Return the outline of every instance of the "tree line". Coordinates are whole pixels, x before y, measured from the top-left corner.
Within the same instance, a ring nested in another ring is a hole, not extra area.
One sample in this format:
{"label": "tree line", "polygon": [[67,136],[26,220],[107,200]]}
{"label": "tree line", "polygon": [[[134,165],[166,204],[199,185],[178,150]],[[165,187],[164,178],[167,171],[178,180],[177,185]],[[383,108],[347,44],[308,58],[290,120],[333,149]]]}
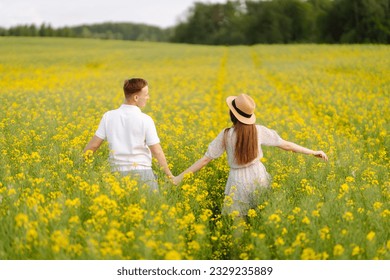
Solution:
{"label": "tree line", "polygon": [[0,29],[0,36],[52,36],[130,40],[157,41],[218,45],[249,45],[253,44],[324,43],[390,43],[390,0],[269,0],[265,1],[233,0],[222,3],[205,3],[197,2],[188,10],[184,19],[171,28],[164,29],[150,25],[126,23],[107,23],[91,25],[84,25],[73,27],[53,28],[49,25],[42,24],[38,27],[31,25],[23,25],[5,29]]}
{"label": "tree line", "polygon": [[42,23],[39,27],[33,24],[27,25],[20,25],[12,27],[8,29],[0,28],[0,36],[26,36],[49,37],[63,37],[86,38],[111,39],[123,40],[146,41],[169,41],[170,38],[168,30],[161,29],[161,28],[144,24],[122,23],[116,23],[109,22],[105,23],[88,25],[82,25],[71,27],[54,28],[49,24]]}

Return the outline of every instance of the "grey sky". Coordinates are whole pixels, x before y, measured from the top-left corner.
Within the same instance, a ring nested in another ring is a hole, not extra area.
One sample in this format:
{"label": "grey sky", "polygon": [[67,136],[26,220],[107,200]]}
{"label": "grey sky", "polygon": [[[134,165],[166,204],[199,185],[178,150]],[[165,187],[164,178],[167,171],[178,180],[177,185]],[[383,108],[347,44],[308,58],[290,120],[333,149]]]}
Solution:
{"label": "grey sky", "polygon": [[0,0],[0,27],[4,27],[8,28],[19,24],[34,24],[39,25],[42,23],[50,24],[54,27],[71,26],[87,23],[116,22],[125,22],[144,23],[164,27],[174,26],[185,14],[189,7],[193,6],[193,2],[216,3],[225,3],[227,0],[125,0],[26,0]]}

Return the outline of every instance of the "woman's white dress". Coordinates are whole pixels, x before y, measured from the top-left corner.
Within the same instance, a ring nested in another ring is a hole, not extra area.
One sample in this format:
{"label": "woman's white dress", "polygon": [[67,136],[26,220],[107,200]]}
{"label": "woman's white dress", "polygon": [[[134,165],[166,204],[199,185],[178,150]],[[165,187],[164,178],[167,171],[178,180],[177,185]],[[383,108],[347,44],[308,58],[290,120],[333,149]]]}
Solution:
{"label": "woman's white dress", "polygon": [[257,188],[268,188],[270,184],[271,178],[260,160],[263,156],[262,145],[271,146],[278,146],[282,140],[276,131],[272,130],[260,125],[256,125],[258,136],[258,155],[256,159],[249,163],[244,165],[238,165],[235,161],[234,155],[235,151],[236,136],[233,127],[227,132],[226,143],[226,149],[225,148],[223,143],[224,139],[224,130],[222,130],[216,138],[211,142],[205,155],[206,156],[212,159],[220,157],[223,153],[226,150],[227,154],[228,164],[230,168],[229,176],[225,188],[225,195],[231,197],[225,200],[223,212],[231,213],[233,211],[238,211],[241,216],[246,215],[249,209],[255,206],[255,201],[253,201],[253,196]]}

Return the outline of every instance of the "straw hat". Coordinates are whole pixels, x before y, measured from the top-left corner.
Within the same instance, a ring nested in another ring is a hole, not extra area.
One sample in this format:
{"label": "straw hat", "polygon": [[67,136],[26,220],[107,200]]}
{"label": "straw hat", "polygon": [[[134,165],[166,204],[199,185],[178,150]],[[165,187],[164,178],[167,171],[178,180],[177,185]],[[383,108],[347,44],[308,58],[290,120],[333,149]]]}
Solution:
{"label": "straw hat", "polygon": [[242,94],[238,96],[229,96],[226,100],[226,102],[228,106],[234,115],[238,120],[239,121],[245,124],[254,124],[256,121],[256,117],[254,113],[256,105],[255,104],[254,100],[249,96],[245,94]]}

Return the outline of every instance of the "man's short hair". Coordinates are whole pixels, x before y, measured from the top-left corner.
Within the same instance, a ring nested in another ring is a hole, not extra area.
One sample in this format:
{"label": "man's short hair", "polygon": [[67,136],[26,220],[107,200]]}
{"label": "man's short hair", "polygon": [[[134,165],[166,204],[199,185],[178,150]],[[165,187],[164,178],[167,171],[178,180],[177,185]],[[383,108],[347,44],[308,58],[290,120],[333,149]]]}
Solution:
{"label": "man's short hair", "polygon": [[123,87],[124,93],[126,98],[130,97],[131,95],[140,91],[146,86],[148,85],[147,81],[141,78],[132,78],[124,81],[124,85]]}

